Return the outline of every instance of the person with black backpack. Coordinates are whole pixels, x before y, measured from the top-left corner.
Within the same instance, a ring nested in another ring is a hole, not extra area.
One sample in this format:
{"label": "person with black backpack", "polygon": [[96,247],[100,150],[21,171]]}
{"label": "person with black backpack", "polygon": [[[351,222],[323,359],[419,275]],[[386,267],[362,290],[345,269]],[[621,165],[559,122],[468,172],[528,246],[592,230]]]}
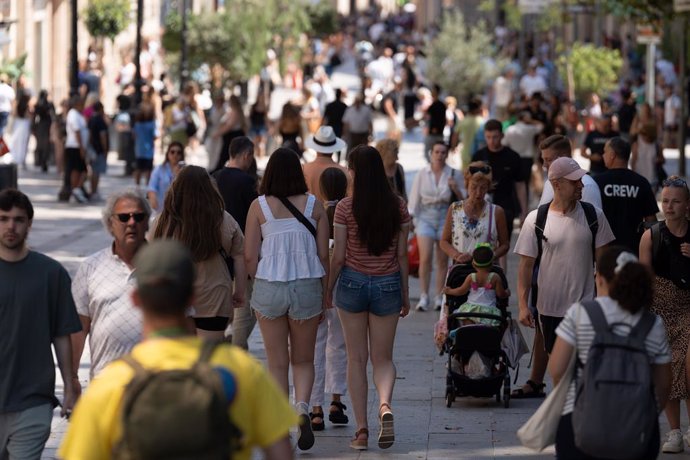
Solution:
{"label": "person with black backpack", "polygon": [[282,389],[258,361],[236,346],[195,338],[184,313],[193,301],[195,267],[190,250],[175,240],[155,240],[140,250],[134,260],[136,286],[131,295],[134,306],[142,311],[144,340],[127,355],[109,364],[84,392],[75,408],[58,456],[64,459],[96,458],[103,459],[250,459],[253,447],[261,449],[267,460],[293,459],[288,430],[297,424],[298,418]]}
{"label": "person with black backpack", "polygon": [[671,384],[671,358],[664,325],[661,319],[649,311],[653,297],[652,274],[634,255],[621,245],[604,249],[597,261],[596,284],[598,296],[594,300],[574,304],[568,311],[556,331],[558,337],[550,357],[549,370],[555,384],[567,376],[571,360],[575,358],[574,375],[567,394],[556,436],[556,454],[559,460],[616,459],[653,459],[658,457],[660,440],[658,416],[668,401]]}

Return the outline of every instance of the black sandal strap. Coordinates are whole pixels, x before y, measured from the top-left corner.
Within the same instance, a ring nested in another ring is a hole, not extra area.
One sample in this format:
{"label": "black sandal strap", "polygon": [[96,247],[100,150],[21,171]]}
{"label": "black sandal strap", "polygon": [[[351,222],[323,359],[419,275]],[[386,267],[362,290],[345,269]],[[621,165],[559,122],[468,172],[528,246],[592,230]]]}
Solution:
{"label": "black sandal strap", "polygon": [[347,409],[347,408],[342,402],[338,401],[333,401],[329,404],[332,406],[334,406],[338,408],[342,411]]}

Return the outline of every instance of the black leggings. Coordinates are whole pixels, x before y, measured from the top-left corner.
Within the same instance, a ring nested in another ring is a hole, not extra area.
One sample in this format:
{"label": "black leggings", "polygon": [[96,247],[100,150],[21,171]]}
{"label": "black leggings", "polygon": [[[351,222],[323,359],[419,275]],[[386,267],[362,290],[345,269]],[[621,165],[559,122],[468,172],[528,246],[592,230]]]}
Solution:
{"label": "black leggings", "polygon": [[[605,458],[589,456],[577,448],[574,441],[574,434],[572,422],[572,412],[571,414],[563,415],[560,420],[557,431],[556,440],[556,458],[559,460],[605,460]],[[659,426],[657,422],[647,452],[639,458],[642,460],[650,460],[655,459],[659,456],[660,438]]]}

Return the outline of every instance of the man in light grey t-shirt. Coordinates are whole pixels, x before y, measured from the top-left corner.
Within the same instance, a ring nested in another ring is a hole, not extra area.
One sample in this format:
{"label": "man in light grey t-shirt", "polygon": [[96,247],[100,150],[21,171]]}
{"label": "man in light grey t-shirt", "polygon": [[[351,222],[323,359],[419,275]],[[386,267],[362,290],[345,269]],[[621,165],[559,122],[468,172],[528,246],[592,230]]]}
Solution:
{"label": "man in light grey t-shirt", "polygon": [[[73,370],[76,378],[85,342],[88,334],[91,357],[90,378],[94,377],[110,362],[129,352],[141,340],[142,320],[139,310],[134,308],[129,294],[136,283],[133,277],[133,259],[137,252],[146,242],[145,238],[152,209],[141,192],[135,189],[128,189],[115,193],[108,198],[102,212],[103,225],[113,237],[112,245],[86,258],[77,271],[72,284],[72,292],[82,325],[83,331],[72,335],[72,342],[74,351]],[[75,382],[78,389],[80,382]]]}

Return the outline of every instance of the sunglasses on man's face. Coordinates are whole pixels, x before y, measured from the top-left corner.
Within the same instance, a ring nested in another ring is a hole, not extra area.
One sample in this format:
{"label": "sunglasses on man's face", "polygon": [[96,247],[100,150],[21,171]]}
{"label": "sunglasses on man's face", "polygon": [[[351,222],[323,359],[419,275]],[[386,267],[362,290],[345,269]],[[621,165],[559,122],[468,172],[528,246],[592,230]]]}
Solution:
{"label": "sunglasses on man's face", "polygon": [[470,166],[469,169],[470,174],[480,173],[487,174],[491,173],[491,167],[489,166]]}
{"label": "sunglasses on man's face", "polygon": [[142,212],[138,213],[119,213],[114,215],[120,222],[125,223],[129,222],[129,221],[132,217],[136,223],[140,223],[141,222],[146,218],[146,214]]}

